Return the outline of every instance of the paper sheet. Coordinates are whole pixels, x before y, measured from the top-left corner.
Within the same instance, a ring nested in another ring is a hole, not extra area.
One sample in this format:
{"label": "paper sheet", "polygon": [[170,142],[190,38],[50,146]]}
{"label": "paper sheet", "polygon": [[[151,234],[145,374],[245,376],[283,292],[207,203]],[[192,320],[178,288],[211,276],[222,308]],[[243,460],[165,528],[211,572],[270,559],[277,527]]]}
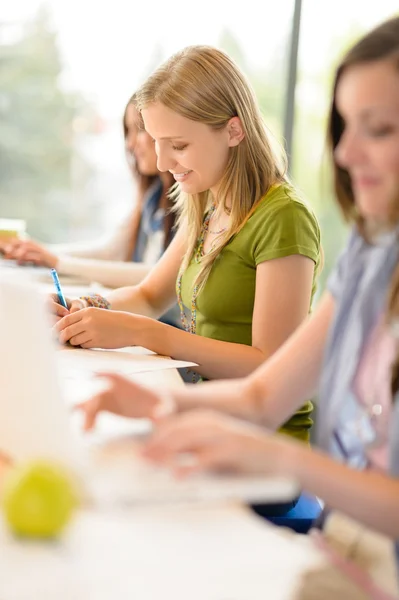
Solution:
{"label": "paper sheet", "polygon": [[57,351],[58,372],[62,384],[63,394],[68,404],[75,404],[86,400],[103,389],[107,384],[106,380],[96,377],[96,374],[103,371],[117,373],[145,385],[156,386],[157,382],[155,372],[171,369],[177,369],[182,367],[195,366],[195,364],[187,361],[178,361],[157,355],[150,350],[140,347],[124,348],[116,350],[86,349],[75,348],[64,346]]}
{"label": "paper sheet", "polygon": [[149,371],[157,371],[161,370],[197,366],[197,364],[192,362],[171,359],[163,356],[158,355],[144,348],[124,348],[116,350],[90,349],[84,349],[67,347],[59,348],[58,355],[61,376],[74,379],[79,378],[83,375],[87,376],[91,376],[101,371],[110,371],[128,376],[137,373]]}

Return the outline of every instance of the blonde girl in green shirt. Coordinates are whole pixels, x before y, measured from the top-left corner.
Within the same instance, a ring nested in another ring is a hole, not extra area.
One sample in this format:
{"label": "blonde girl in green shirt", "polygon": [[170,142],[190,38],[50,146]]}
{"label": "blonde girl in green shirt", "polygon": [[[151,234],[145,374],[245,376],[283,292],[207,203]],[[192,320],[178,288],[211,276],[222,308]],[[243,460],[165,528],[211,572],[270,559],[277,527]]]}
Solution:
{"label": "blonde girl in green shirt", "polygon": [[[67,300],[69,311],[54,302],[53,308],[59,319],[55,327],[61,342],[83,347],[115,348],[136,345],[143,346],[160,354],[197,363],[196,374],[207,379],[244,377],[254,370],[279,348],[309,313],[320,254],[320,235],[316,217],[285,177],[285,164],[274,153],[253,92],[243,74],[224,52],[208,46],[192,46],[178,52],[152,74],[137,93],[136,107],[141,114],[144,127],[154,141],[160,171],[172,173],[176,182],[173,192],[179,217],[178,231],[166,252],[141,284],[112,291],[106,299],[98,296]],[[290,433],[305,439],[311,423],[309,403],[285,427]],[[176,302],[176,293],[186,331],[176,329],[155,320]]]}

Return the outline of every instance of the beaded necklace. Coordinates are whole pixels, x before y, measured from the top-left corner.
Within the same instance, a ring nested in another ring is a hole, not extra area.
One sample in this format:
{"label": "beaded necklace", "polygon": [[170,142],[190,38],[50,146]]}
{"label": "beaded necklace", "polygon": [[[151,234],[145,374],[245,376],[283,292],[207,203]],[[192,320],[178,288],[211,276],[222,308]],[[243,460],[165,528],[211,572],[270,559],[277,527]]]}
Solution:
{"label": "beaded necklace", "polygon": [[[183,274],[183,268],[182,266],[177,277],[176,290],[177,300],[180,312],[181,321],[185,330],[190,333],[195,334],[196,332],[196,318],[197,316],[196,311],[198,291],[198,285],[194,285],[191,303],[191,320],[189,323],[185,313],[182,298],[181,286]],[[196,263],[200,262],[203,255],[204,242],[206,233],[221,234],[227,229],[223,227],[221,230],[213,232],[209,231],[209,226],[210,220],[216,209],[216,205],[213,203],[208,212],[205,214],[199,238],[194,254],[194,259]]]}

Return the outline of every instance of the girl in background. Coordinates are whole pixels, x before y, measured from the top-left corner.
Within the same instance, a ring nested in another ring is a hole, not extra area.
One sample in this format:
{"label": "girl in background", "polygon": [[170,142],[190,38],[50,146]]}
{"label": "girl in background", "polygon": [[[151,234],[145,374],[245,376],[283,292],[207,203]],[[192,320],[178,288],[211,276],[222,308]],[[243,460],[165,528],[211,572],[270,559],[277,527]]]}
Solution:
{"label": "girl in background", "polygon": [[174,182],[170,173],[160,173],[157,168],[157,160],[155,150],[151,139],[142,127],[140,116],[134,106],[134,94],[126,106],[123,119],[123,127],[127,159],[135,184],[136,196],[130,217],[126,218],[112,235],[100,240],[89,243],[63,244],[46,246],[31,240],[16,239],[2,245],[1,249],[6,259],[16,260],[19,264],[30,263],[56,269],[60,275],[73,275],[112,288],[139,283],[145,277],[170,243],[174,233],[174,213],[170,210],[173,204],[167,193]]}

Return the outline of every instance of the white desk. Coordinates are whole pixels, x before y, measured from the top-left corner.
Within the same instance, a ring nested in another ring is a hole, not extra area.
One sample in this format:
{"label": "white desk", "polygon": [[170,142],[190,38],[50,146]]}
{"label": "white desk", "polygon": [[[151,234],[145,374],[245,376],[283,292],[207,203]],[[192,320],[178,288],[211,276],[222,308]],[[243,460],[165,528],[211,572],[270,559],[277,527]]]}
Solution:
{"label": "white desk", "polygon": [[[309,540],[284,533],[266,524],[240,506],[224,506],[180,507],[158,510],[137,510],[127,513],[97,514],[93,512],[84,512],[80,514],[64,539],[56,544],[25,544],[12,540],[0,557],[0,597],[4,600],[24,600],[32,598],[66,600],[102,600],[135,598],[142,600],[263,600],[270,597],[274,600],[292,599],[299,579],[305,569],[320,563],[318,555],[311,547]],[[8,534],[0,527],[0,546]]]}
{"label": "white desk", "polygon": [[[80,510],[59,542],[47,543],[21,541],[12,537],[0,518],[0,600],[103,600],[132,598],[139,600],[265,600],[296,600],[310,596],[297,594],[298,585],[307,568],[324,568],[327,563],[322,555],[314,548],[310,539],[273,527],[238,503],[218,503],[212,504],[124,508],[103,504]],[[142,374],[145,379],[160,386],[182,385],[176,372],[168,370]],[[99,452],[99,460],[110,457],[116,445],[112,444]],[[0,460],[0,480],[6,468],[5,460]],[[129,453],[129,442],[123,441],[123,446]],[[350,600],[351,596],[344,592],[340,597]],[[315,597],[326,600],[327,596],[323,594]]]}
{"label": "white desk", "polygon": [[[140,507],[120,509],[118,505],[98,504],[96,508],[87,508],[80,510],[60,541],[52,543],[28,542],[14,539],[0,519],[0,599],[5,600],[26,600],[36,598],[47,600],[100,600],[135,598],[142,600],[155,600],[159,598],[181,600],[263,600],[266,596],[277,600],[291,598],[299,576],[310,565],[318,564],[321,559],[308,540],[281,531],[269,525],[238,503],[218,503]],[[129,457],[129,449],[136,443],[125,439],[97,450],[97,460],[105,459],[108,464],[122,452]],[[168,370],[140,374],[140,378],[157,385],[183,385],[176,371]]]}

